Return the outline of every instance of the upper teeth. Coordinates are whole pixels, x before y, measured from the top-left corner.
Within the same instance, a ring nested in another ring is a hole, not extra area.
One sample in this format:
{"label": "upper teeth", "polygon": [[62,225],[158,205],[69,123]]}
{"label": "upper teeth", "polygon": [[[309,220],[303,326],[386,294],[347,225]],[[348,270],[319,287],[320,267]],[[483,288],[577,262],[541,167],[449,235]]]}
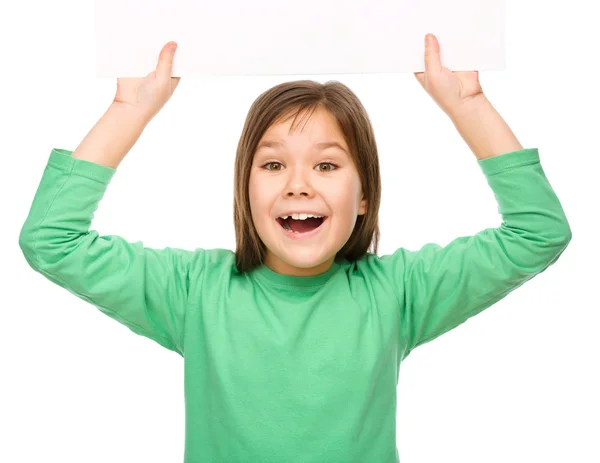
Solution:
{"label": "upper teeth", "polygon": [[292,219],[297,220],[304,220],[308,218],[321,218],[324,216],[320,216],[311,214],[299,213],[301,214],[292,213],[294,214],[280,217],[285,221],[288,217],[292,217]]}

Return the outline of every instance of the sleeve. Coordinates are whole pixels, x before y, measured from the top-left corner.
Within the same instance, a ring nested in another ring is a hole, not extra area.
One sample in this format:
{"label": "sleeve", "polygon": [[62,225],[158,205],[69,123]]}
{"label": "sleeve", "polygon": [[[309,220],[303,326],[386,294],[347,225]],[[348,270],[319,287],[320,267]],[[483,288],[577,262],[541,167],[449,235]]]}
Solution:
{"label": "sleeve", "polygon": [[188,290],[189,268],[195,252],[171,248],[158,250],[144,247],[142,242],[131,243],[118,236],[100,236],[97,231],[89,229],[95,210],[116,170],[106,166],[71,157],[72,151],[53,149],[43,174],[28,215],[19,235],[19,245],[29,265],[49,280],[96,307],[105,314],[121,323],[137,334],[147,337],[183,356],[183,334]]}
{"label": "sleeve", "polygon": [[456,327],[495,303],[536,275],[542,272],[557,260],[571,240],[571,230],[561,205],[546,177],[541,165],[537,149],[525,149],[477,161],[496,197],[503,221],[498,228],[485,229],[472,236],[458,237],[444,247],[434,243],[425,244],[419,251],[408,251],[401,248],[391,255],[381,257],[381,264],[391,279],[390,284],[395,290],[401,306],[402,333],[406,343],[404,358],[416,347],[427,342]]}

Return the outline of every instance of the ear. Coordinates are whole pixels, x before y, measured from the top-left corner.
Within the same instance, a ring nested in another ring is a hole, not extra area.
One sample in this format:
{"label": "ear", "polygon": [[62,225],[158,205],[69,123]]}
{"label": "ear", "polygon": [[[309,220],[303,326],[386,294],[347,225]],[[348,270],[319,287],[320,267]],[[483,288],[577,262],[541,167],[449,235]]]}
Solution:
{"label": "ear", "polygon": [[358,215],[362,215],[366,214],[367,210],[367,201],[366,199],[362,199],[360,205]]}

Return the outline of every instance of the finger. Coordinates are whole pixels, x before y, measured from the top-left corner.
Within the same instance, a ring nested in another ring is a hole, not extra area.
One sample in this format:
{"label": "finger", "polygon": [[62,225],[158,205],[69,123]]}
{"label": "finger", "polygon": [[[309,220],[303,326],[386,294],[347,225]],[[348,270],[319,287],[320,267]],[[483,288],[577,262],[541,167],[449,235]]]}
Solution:
{"label": "finger", "polygon": [[423,72],[414,72],[414,74],[419,83],[424,87],[425,85],[425,73]]}
{"label": "finger", "polygon": [[[174,56],[177,46],[176,42],[168,42],[163,48],[160,53],[156,71],[158,78],[169,78],[171,77],[173,61]],[[175,45],[172,49],[170,45]]]}
{"label": "finger", "polygon": [[436,37],[432,34],[427,34],[425,38],[425,52],[424,57],[426,73],[427,72],[435,76],[441,72],[440,47]]}

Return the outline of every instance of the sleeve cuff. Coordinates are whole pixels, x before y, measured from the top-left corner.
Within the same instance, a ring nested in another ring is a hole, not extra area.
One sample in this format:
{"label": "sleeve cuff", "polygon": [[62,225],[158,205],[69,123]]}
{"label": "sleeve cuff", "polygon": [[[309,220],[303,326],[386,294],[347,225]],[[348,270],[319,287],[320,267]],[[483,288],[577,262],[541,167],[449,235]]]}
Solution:
{"label": "sleeve cuff", "polygon": [[485,176],[489,176],[521,166],[533,164],[540,162],[539,153],[537,148],[529,148],[499,155],[477,161]]}
{"label": "sleeve cuff", "polygon": [[72,151],[69,150],[54,148],[51,152],[49,157],[48,164],[61,170],[74,174],[86,177],[107,185],[109,183],[116,172],[116,169],[81,159],[71,157]]}

